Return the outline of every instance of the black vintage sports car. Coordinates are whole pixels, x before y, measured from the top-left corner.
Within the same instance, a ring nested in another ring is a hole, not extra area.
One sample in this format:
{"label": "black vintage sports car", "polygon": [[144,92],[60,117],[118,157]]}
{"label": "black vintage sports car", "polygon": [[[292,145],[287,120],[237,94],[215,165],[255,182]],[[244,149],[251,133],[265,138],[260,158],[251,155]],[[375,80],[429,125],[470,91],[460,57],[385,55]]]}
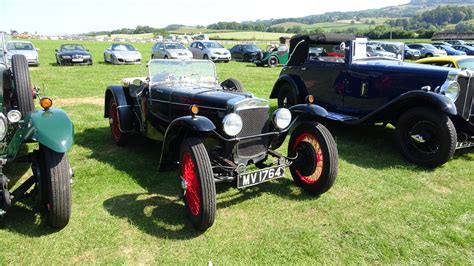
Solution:
{"label": "black vintage sports car", "polygon": [[[367,51],[367,46],[378,47],[384,43],[371,42],[366,39],[348,35],[322,34],[324,35],[306,35],[294,37],[290,45],[291,58],[283,69],[271,93],[270,98],[277,98],[279,107],[289,107],[303,102],[308,95],[313,95],[317,104],[327,109],[329,114],[325,118],[352,125],[361,124],[390,123],[396,127],[395,138],[401,153],[407,160],[417,164],[434,167],[444,164],[452,157],[456,149],[474,147],[474,80],[471,72],[454,69],[403,62],[404,43],[391,43],[392,46],[396,46],[395,53],[381,54],[372,57]],[[316,47],[324,49],[335,45],[340,46],[345,53],[345,57],[337,57],[327,53],[321,53],[316,56],[308,56],[309,50]]]}
{"label": "black vintage sports car", "polygon": [[[114,85],[107,88],[105,95],[105,117],[109,119],[112,138],[117,145],[125,145],[131,133],[135,131],[162,143],[160,162],[160,169],[174,165],[178,162],[181,168],[180,176],[186,211],[194,227],[204,231],[213,224],[216,210],[216,198],[215,183],[234,182],[238,188],[244,188],[285,176],[285,169],[289,168],[295,183],[309,193],[316,195],[326,192],[334,183],[338,168],[338,155],[335,142],[331,134],[323,125],[312,120],[316,116],[324,116],[328,113],[321,107],[312,104],[313,98],[309,96],[306,103],[288,108],[280,108],[271,113],[269,102],[244,92],[241,84],[236,79],[229,79],[221,83],[217,83],[214,62],[201,60],[150,60],[149,65],[149,74],[147,78],[124,80],[124,85]],[[282,144],[291,130],[287,156],[276,151]]]}
{"label": "black vintage sports car", "polygon": [[83,64],[92,65],[93,63],[92,56],[89,51],[89,50],[84,48],[81,44],[65,44],[60,46],[60,50],[56,49],[56,63],[59,65],[64,65]]}

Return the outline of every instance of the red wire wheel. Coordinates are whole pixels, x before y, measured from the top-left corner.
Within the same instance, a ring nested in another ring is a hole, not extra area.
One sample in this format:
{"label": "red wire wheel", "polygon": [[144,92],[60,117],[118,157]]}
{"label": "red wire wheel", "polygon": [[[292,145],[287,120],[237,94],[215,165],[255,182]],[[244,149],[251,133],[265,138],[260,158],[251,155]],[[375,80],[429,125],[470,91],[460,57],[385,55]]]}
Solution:
{"label": "red wire wheel", "polygon": [[121,133],[120,126],[120,120],[117,103],[114,101],[113,97],[110,101],[109,106],[109,123],[111,131],[112,140],[117,144],[120,145],[124,145],[127,143],[128,139],[128,133],[122,132]]}
{"label": "red wire wheel", "polygon": [[180,157],[181,173],[181,179],[186,212],[193,226],[200,231],[204,231],[213,225],[215,219],[216,205],[216,191],[211,163],[206,149],[200,138],[185,138],[181,145]]}
{"label": "red wire wheel", "polygon": [[310,194],[318,195],[323,193],[330,189],[334,183],[337,176],[338,168],[338,156],[336,144],[330,132],[321,124],[314,122],[308,122],[298,126],[292,133],[288,147],[288,156],[292,158],[297,157],[289,168],[295,184],[302,188]]}

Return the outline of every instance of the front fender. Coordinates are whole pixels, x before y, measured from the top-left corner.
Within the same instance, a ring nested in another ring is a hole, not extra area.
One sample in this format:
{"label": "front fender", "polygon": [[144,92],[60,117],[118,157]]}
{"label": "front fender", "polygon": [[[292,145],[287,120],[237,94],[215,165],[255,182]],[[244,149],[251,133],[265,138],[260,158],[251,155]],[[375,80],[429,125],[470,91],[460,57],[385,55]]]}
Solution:
{"label": "front fender", "polygon": [[325,108],[322,107],[317,105],[311,104],[299,104],[291,107],[288,109],[294,114],[305,114],[318,117],[325,117],[329,114],[328,113]]}
{"label": "front fender", "polygon": [[214,131],[216,127],[213,122],[209,119],[203,116],[183,116],[185,117],[180,117],[172,121],[168,127],[165,134],[160,158],[160,169],[164,169],[168,165],[179,160],[179,148],[182,141],[186,136],[190,135],[194,135],[205,134]]}
{"label": "front fender", "polygon": [[280,86],[284,83],[288,83],[294,91],[297,97],[298,102],[304,102],[304,97],[308,96],[308,92],[304,83],[299,77],[294,75],[284,74],[285,75],[281,75],[275,83],[272,89],[270,96],[271,99],[275,99],[279,97],[278,96],[280,90]]}
{"label": "front fender", "polygon": [[30,114],[31,127],[34,129],[32,139],[36,139],[38,142],[59,153],[64,153],[70,149],[74,141],[74,127],[68,115],[61,109],[52,108],[45,111],[43,110],[34,112]]}
{"label": "front fender", "polygon": [[119,127],[122,132],[129,132],[134,129],[133,124],[133,106],[127,100],[125,89],[119,85],[110,85],[106,90],[104,106],[104,117],[107,118],[109,117],[110,100],[113,98],[116,102],[119,114]]}

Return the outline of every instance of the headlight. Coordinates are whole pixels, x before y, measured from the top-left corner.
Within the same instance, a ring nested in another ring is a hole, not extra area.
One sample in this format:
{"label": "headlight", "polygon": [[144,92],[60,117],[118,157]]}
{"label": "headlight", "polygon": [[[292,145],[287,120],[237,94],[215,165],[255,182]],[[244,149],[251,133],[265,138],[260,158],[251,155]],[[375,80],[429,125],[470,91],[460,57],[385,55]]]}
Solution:
{"label": "headlight", "polygon": [[279,129],[283,129],[289,126],[292,120],[292,116],[290,111],[288,109],[284,108],[278,108],[273,114],[273,122],[275,126]]}
{"label": "headlight", "polygon": [[243,125],[242,119],[241,118],[238,114],[232,113],[227,115],[223,118],[223,129],[225,133],[229,136],[235,136],[241,132]]}
{"label": "headlight", "polygon": [[1,113],[0,114],[0,141],[4,139],[7,133],[7,127],[8,129],[7,121],[6,117]]}
{"label": "headlight", "polygon": [[443,93],[446,97],[450,98],[453,102],[455,102],[459,96],[460,90],[460,86],[458,82],[456,81],[446,81],[443,85],[441,89],[441,93]]}
{"label": "headlight", "polygon": [[84,55],[83,57],[84,59],[88,59],[92,57],[88,55]]}
{"label": "headlight", "polygon": [[60,57],[64,58],[62,59],[71,59],[71,56],[64,55]]}
{"label": "headlight", "polygon": [[22,118],[20,111],[16,110],[12,110],[7,113],[8,122],[9,121],[11,123],[16,123],[21,120],[21,116]]}

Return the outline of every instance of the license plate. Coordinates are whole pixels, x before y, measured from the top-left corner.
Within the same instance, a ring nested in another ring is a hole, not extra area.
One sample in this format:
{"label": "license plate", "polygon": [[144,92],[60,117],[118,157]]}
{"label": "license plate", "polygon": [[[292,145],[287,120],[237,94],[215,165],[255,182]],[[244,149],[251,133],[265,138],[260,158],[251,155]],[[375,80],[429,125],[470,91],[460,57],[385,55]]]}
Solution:
{"label": "license plate", "polygon": [[73,58],[72,61],[75,62],[83,62],[83,59],[81,58]]}
{"label": "license plate", "polygon": [[237,180],[237,187],[240,188],[248,187],[272,180],[280,178],[284,176],[284,172],[285,166],[277,166],[250,172],[239,174]]}

